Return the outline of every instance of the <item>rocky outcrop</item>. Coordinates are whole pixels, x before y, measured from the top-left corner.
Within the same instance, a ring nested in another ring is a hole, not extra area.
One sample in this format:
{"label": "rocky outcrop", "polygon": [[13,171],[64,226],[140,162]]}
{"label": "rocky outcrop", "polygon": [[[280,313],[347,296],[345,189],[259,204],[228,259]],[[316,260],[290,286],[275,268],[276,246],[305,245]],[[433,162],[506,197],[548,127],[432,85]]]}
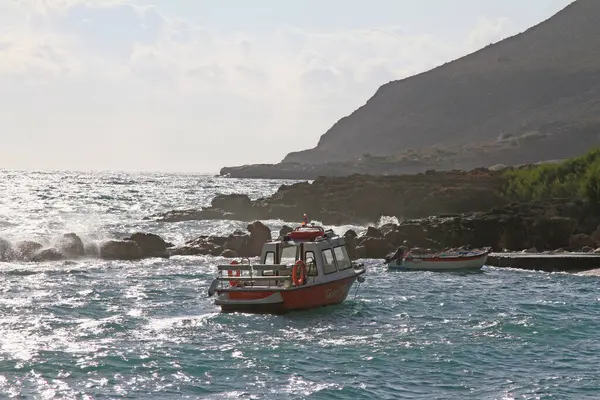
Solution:
{"label": "rocky outcrop", "polygon": [[66,258],[62,252],[55,248],[48,248],[39,251],[32,257],[31,261],[38,262],[43,262],[60,261]]}
{"label": "rocky outcrop", "polygon": [[219,256],[223,251],[227,238],[215,236],[203,235],[191,240],[180,246],[176,246],[168,249],[170,256],[187,256],[204,255]]}
{"label": "rocky outcrop", "polygon": [[61,236],[57,241],[55,245],[57,250],[66,258],[74,258],[83,257],[85,254],[85,249],[83,241],[80,237],[73,233],[69,233]]}
{"label": "rocky outcrop", "polygon": [[91,242],[85,242],[84,245],[84,249],[85,257],[94,258],[96,258],[100,256],[100,243],[95,241]]}
{"label": "rocky outcrop", "polygon": [[237,230],[227,237],[206,236],[202,236],[187,242],[182,246],[174,247],[168,250],[171,255],[208,255],[228,257],[255,257],[261,254],[263,244],[272,239],[271,229],[259,221],[255,221],[247,226],[248,233]]}
{"label": "rocky outcrop", "polygon": [[363,236],[353,239],[355,232],[346,232],[348,247],[355,258],[384,258],[387,253],[400,246],[438,250],[465,247],[476,248],[491,247],[493,251],[500,252],[506,249],[540,252],[559,249],[589,252],[594,251],[600,244],[585,228],[590,217],[588,206],[583,202],[557,202],[519,204],[515,203],[486,212],[471,213],[431,217],[422,219],[406,219],[397,224],[388,224],[378,229],[370,227]]}
{"label": "rocky outcrop", "polygon": [[287,235],[293,231],[293,228],[289,226],[285,225],[280,229],[279,234],[279,236],[280,238],[286,235]]}
{"label": "rocky outcrop", "polygon": [[[446,214],[421,218],[403,218],[396,224],[388,224],[378,227],[369,226],[361,236],[351,229],[344,233],[349,253],[353,259],[364,258],[382,259],[388,254],[401,246],[412,249],[425,249],[440,250],[454,248],[472,248],[491,247],[495,252],[512,251],[546,252],[555,250],[593,252],[600,247],[600,216],[595,214],[592,206],[584,201],[573,201],[556,199],[543,202],[513,203],[478,212]],[[83,242],[76,234],[67,234],[54,241],[57,247],[44,247],[40,243],[29,241],[18,242],[13,246],[11,242],[0,239],[0,261],[50,261],[91,257],[115,260],[137,260],[148,257],[205,255],[232,258],[239,257],[248,258],[260,255],[264,244],[273,238],[269,227],[258,220],[246,226],[246,231],[238,230],[227,236],[215,236],[203,235],[175,247],[156,234],[137,232],[122,240],[110,240],[98,243]],[[306,183],[297,188],[290,186],[281,190],[275,198],[285,203],[290,195],[288,191],[304,190]],[[239,197],[227,207],[248,207],[248,202]],[[345,212],[355,209],[351,201],[346,201]],[[283,227],[279,233],[279,238],[289,232],[291,227]],[[422,199],[415,195],[414,202],[420,204]],[[220,202],[228,203],[226,198],[220,198]],[[343,202],[333,198],[331,202]],[[252,202],[253,209],[258,203]]]}
{"label": "rocky outcrop", "polygon": [[234,219],[246,221],[272,219],[281,219],[287,221],[299,220],[305,212],[312,219],[328,225],[340,225],[349,223],[364,224],[378,221],[381,216],[394,216],[408,218],[420,218],[432,215],[461,213],[486,210],[504,205],[505,201],[500,194],[504,181],[501,173],[480,169],[471,171],[431,172],[418,175],[392,176],[375,176],[357,175],[345,178],[324,177],[316,180],[312,183],[303,182],[290,185],[283,185],[270,197],[253,201],[244,195],[229,195],[232,201],[227,201],[228,196],[220,196],[218,201],[213,201],[213,206],[194,212],[178,212],[174,211],[149,217],[158,221],[168,222],[202,218],[211,219]]}
{"label": "rocky outcrop", "polygon": [[42,249],[43,245],[37,242],[31,241],[21,241],[16,243],[15,248],[18,255],[18,259],[26,261],[31,261],[36,253]]}
{"label": "rocky outcrop", "polygon": [[100,258],[108,260],[138,260],[144,257],[141,247],[135,242],[130,240],[110,240],[103,243],[100,247]]}
{"label": "rocky outcrop", "polygon": [[259,256],[261,253],[263,245],[272,239],[271,229],[258,220],[247,226],[247,229],[250,234],[246,250],[249,257]]}
{"label": "rocky outcrop", "polygon": [[169,255],[168,248],[173,246],[173,244],[167,242],[159,236],[155,234],[138,232],[125,239],[136,243],[140,247],[142,254],[143,258],[154,257],[158,257],[167,258]]}
{"label": "rocky outcrop", "polygon": [[[53,240],[48,241],[44,244],[28,240],[16,242],[14,245],[9,241],[0,238],[0,262],[12,261],[19,262],[38,262],[68,260],[74,260],[82,258],[99,258],[115,260],[137,260],[142,258],[161,257],[169,257],[169,250],[173,245],[157,235],[149,233],[137,232],[122,240],[84,241],[75,233],[64,234]],[[215,255],[221,254],[222,247]]]}
{"label": "rocky outcrop", "polygon": [[14,260],[17,258],[17,254],[12,244],[8,241],[4,239],[0,238],[0,262],[9,262]]}

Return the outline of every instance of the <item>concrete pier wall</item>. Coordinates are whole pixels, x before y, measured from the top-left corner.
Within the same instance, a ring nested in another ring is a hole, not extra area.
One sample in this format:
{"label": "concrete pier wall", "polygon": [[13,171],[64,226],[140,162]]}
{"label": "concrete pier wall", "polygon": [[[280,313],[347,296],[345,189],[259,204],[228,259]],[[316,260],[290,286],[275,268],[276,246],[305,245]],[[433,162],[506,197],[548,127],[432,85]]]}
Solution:
{"label": "concrete pier wall", "polygon": [[600,254],[580,253],[557,253],[553,254],[519,253],[491,253],[488,257],[486,265],[507,268],[515,268],[529,270],[536,270],[550,272],[578,272],[591,270],[600,268]]}

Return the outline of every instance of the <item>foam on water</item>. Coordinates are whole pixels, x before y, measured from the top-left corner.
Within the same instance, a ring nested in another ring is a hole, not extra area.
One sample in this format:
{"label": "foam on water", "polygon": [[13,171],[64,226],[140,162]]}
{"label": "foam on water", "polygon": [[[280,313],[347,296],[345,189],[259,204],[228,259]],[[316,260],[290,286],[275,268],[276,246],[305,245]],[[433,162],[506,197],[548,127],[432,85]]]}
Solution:
{"label": "foam on water", "polygon": [[[364,399],[475,399],[600,398],[599,359],[600,281],[597,277],[517,271],[487,268],[476,274],[389,273],[380,262],[367,260],[367,280],[339,306],[281,316],[238,314],[221,314],[206,293],[220,258],[205,256],[123,262],[94,260],[33,264],[0,262],[0,397],[87,399],[126,396],[135,398]],[[2,173],[0,183],[4,195],[0,200],[0,236],[16,239],[50,238],[69,231],[97,236],[141,230],[155,232],[177,243],[204,233],[225,234],[247,225],[238,221],[199,221],[164,224],[141,220],[146,215],[178,208],[193,208],[207,204],[215,193],[247,192],[254,198],[275,192],[281,181],[237,181],[197,175],[42,173]],[[273,230],[295,221],[266,221]],[[330,227],[340,234],[349,228],[364,230],[363,226]],[[380,225],[394,220],[382,217]]]}

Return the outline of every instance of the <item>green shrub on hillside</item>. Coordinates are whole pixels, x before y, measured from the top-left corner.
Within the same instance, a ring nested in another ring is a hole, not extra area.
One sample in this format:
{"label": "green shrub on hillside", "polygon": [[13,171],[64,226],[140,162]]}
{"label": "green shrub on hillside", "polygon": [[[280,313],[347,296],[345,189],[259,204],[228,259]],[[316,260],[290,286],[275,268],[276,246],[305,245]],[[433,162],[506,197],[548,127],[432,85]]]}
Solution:
{"label": "green shrub on hillside", "polygon": [[584,155],[556,164],[546,164],[519,169],[506,172],[507,183],[505,193],[508,198],[521,201],[534,200],[540,200],[546,198],[585,198],[595,205],[600,206],[600,148],[591,151]]}

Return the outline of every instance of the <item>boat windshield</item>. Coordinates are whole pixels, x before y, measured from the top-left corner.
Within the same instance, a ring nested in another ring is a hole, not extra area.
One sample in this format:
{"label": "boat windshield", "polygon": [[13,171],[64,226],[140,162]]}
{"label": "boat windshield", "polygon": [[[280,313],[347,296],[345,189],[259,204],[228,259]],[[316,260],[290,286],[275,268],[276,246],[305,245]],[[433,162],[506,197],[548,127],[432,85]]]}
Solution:
{"label": "boat windshield", "polygon": [[287,246],[282,249],[281,255],[281,259],[280,263],[283,264],[291,264],[295,263],[298,258],[297,255],[297,246]]}

